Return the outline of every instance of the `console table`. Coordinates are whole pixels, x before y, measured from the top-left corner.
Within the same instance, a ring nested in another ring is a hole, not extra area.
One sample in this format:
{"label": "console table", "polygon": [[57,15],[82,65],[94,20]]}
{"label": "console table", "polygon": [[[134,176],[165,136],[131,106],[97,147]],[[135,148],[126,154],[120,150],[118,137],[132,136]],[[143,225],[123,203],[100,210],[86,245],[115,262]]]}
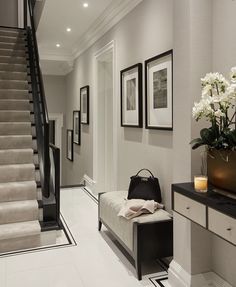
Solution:
{"label": "console table", "polygon": [[178,184],[172,184],[172,209],[176,212],[194,222],[200,225],[211,232],[212,232],[235,246],[236,244],[236,200],[227,197],[219,194],[209,189],[207,193],[200,193],[195,191],[193,183],[182,183]]}

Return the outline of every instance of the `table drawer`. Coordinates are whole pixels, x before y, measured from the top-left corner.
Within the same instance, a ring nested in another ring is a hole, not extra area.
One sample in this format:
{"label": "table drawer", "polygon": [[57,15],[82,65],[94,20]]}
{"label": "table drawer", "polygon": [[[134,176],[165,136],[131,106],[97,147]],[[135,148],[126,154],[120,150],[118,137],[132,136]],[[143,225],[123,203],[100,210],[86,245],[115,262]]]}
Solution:
{"label": "table drawer", "polygon": [[188,218],[193,221],[199,224],[204,227],[206,227],[206,206],[191,199],[176,192],[174,192],[174,210]]}
{"label": "table drawer", "polygon": [[220,212],[213,209],[209,208],[208,213],[209,214],[208,221],[209,219],[208,225],[208,229],[213,232],[232,243],[236,246],[236,219],[233,218],[223,214]]}

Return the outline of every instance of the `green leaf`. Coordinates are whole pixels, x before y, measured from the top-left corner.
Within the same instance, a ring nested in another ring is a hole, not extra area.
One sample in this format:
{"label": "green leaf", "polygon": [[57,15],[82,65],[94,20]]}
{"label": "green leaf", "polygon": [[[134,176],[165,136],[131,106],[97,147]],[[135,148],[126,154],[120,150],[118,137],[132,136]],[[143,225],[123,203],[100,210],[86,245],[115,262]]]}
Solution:
{"label": "green leaf", "polygon": [[193,150],[205,144],[202,140],[201,138],[195,138],[197,139],[193,139],[190,143],[192,146],[192,148]]}
{"label": "green leaf", "polygon": [[200,134],[203,142],[208,145],[212,145],[213,143],[216,139],[216,133],[215,129],[209,128],[210,129],[205,128],[200,131]]}

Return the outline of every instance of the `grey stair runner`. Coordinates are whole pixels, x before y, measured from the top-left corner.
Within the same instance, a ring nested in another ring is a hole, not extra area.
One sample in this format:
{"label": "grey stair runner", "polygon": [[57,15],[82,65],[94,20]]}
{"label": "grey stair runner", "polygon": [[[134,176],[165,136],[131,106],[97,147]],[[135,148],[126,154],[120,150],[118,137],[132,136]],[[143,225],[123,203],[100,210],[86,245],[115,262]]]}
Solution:
{"label": "grey stair runner", "polygon": [[25,32],[20,30],[4,28],[0,28],[0,253],[39,246],[40,242],[40,234],[41,230],[39,222],[42,218],[42,209],[39,207],[38,200],[42,199],[41,189],[37,187],[37,181],[40,181],[39,171],[36,165],[38,164],[37,146],[35,138],[36,134],[34,123],[33,106],[31,102],[32,98],[29,82],[30,78],[27,72],[27,57]]}

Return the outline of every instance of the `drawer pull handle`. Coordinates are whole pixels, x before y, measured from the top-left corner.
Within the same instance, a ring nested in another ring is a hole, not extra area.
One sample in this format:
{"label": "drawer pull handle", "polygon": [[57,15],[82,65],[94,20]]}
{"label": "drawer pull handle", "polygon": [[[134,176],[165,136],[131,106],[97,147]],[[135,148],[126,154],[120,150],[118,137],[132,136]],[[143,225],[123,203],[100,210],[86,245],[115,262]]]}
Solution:
{"label": "drawer pull handle", "polygon": [[233,229],[231,228],[227,228],[227,231],[231,231]]}
{"label": "drawer pull handle", "polygon": [[190,210],[190,207],[186,207],[187,210]]}

